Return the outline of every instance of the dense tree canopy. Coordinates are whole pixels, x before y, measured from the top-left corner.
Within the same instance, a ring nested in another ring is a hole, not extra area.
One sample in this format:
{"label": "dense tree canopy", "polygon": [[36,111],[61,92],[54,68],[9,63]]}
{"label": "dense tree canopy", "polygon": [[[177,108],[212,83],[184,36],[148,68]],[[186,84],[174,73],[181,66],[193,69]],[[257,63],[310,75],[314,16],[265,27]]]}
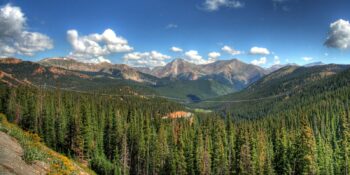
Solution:
{"label": "dense tree canopy", "polygon": [[288,103],[284,103],[280,111],[273,113],[269,112],[257,119],[246,119],[234,120],[238,117],[233,113],[224,117],[213,114],[196,113],[192,119],[185,118],[179,119],[161,119],[167,113],[178,110],[183,110],[182,106],[162,99],[138,97],[116,97],[43,89],[35,89],[28,87],[7,88],[2,86],[0,90],[1,96],[0,102],[1,112],[6,113],[10,121],[16,123],[26,130],[39,134],[47,145],[58,151],[85,163],[99,174],[274,174],[348,174],[350,170],[350,113],[349,109],[350,89],[346,78],[323,82],[326,87],[312,88],[316,90],[298,96],[299,101],[292,100]]}

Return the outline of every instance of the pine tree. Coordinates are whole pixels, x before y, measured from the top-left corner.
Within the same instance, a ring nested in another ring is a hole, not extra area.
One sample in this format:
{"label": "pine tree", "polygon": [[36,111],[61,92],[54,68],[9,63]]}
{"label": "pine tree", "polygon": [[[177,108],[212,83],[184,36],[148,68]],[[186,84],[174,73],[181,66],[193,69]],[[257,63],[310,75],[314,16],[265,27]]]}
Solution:
{"label": "pine tree", "polygon": [[296,165],[295,173],[300,174],[309,174],[309,175],[313,174],[317,174],[318,170],[317,171],[316,156],[316,142],[313,133],[312,129],[309,126],[305,118],[303,118],[301,122],[301,132],[298,139],[295,147],[296,151]]}
{"label": "pine tree", "polygon": [[224,124],[223,123],[219,123],[217,127],[216,125],[213,134],[213,138],[212,165],[212,170],[213,174],[226,174],[227,172],[227,158],[225,154],[225,144],[224,140],[226,137],[225,130],[223,127]]}
{"label": "pine tree", "polygon": [[238,164],[239,174],[247,175],[255,173],[253,167],[251,151],[251,144],[249,140],[248,131],[246,130],[244,130],[242,134],[244,135],[240,135],[240,139],[242,143],[239,148],[239,160]]}
{"label": "pine tree", "polygon": [[274,169],[275,169],[277,174],[288,174],[289,170],[288,155],[287,157],[288,152],[288,148],[286,132],[284,127],[283,127],[274,132],[273,133],[273,138],[275,143],[274,144]]}
{"label": "pine tree", "polygon": [[230,119],[227,124],[227,148],[228,146],[227,150],[228,168],[229,174],[234,174],[236,173],[235,169],[236,165],[235,166],[236,161],[235,142],[236,139],[235,132],[236,134],[235,129],[233,123]]}
{"label": "pine tree", "polygon": [[350,128],[349,109],[347,105],[345,105],[345,107],[346,109],[341,117],[341,121],[342,139],[342,143],[341,141],[342,146],[342,150],[344,158],[343,162],[342,173],[347,175],[348,174],[350,173],[350,134]]}
{"label": "pine tree", "polygon": [[129,174],[130,167],[129,164],[129,160],[130,160],[128,147],[127,138],[126,134],[124,134],[122,141],[121,157],[121,161],[120,165],[121,163],[122,174]]}

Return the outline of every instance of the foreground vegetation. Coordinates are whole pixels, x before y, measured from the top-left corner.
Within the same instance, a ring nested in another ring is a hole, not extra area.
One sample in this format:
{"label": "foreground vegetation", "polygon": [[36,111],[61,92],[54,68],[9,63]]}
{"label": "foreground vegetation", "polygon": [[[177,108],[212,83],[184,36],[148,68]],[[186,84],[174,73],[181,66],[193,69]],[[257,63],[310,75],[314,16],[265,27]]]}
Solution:
{"label": "foreground vegetation", "polygon": [[62,155],[48,148],[43,144],[41,142],[41,138],[36,134],[24,131],[17,126],[8,122],[5,115],[0,114],[0,131],[4,132],[17,139],[23,149],[24,153],[23,158],[26,162],[30,164],[36,161],[40,161],[48,164],[48,174],[66,175],[75,174],[79,174],[85,172],[91,174],[95,174],[94,172],[83,166],[81,166],[77,163]]}
{"label": "foreground vegetation", "polygon": [[290,100],[284,100],[279,111],[273,106],[274,112],[256,111],[260,115],[266,115],[255,119],[248,119],[232,120],[231,114],[225,117],[217,116],[211,113],[201,113],[196,115],[190,120],[184,118],[173,120],[161,118],[166,114],[184,108],[179,105],[159,99],[136,97],[122,97],[118,98],[61,91],[54,91],[24,87],[10,89],[2,87],[0,109],[7,114],[10,121],[31,132],[36,133],[41,136],[49,147],[87,164],[99,174],[275,174],[348,174],[350,169],[350,113],[349,108],[350,91],[349,76],[349,70],[323,81],[321,85],[310,85],[307,92],[298,95]]}

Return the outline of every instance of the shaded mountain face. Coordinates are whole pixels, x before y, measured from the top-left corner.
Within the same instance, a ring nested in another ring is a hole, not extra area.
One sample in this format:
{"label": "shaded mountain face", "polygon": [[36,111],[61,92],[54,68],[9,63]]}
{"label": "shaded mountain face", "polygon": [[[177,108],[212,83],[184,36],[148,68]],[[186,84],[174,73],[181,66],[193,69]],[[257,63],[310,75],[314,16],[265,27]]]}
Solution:
{"label": "shaded mountain face", "polygon": [[186,61],[182,59],[176,59],[164,66],[158,67],[151,69],[138,68],[141,72],[147,73],[160,78],[168,78],[180,80],[214,80],[218,82],[223,84],[232,86],[233,89],[239,90],[256,81],[268,73],[260,67],[249,64],[244,63],[236,59],[228,60],[223,60],[217,61],[213,63],[202,65],[197,65]]}
{"label": "shaded mountain face", "polygon": [[144,74],[135,69],[124,64],[112,64],[104,62],[99,64],[85,63],[79,62],[73,59],[67,58],[48,58],[40,61],[38,63],[44,66],[52,66],[62,68],[64,69],[77,71],[88,72],[103,73],[107,75],[114,76],[128,80],[132,80],[138,82],[154,83],[154,79],[150,76]]}

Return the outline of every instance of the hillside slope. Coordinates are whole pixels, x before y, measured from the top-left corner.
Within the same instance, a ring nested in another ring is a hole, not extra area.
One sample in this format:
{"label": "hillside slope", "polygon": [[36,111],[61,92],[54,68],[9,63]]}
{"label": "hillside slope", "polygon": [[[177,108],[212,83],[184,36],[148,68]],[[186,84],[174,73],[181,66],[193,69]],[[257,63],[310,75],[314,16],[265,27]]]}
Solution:
{"label": "hillside slope", "polygon": [[62,155],[48,148],[40,142],[40,138],[36,134],[32,134],[24,131],[15,125],[7,122],[6,117],[2,114],[0,114],[0,174],[3,175],[30,175],[53,174],[69,175],[70,174],[84,175],[95,174],[94,172],[84,167]]}
{"label": "hillside slope", "polygon": [[254,118],[264,116],[270,113],[276,112],[289,106],[293,106],[302,98],[312,99],[312,95],[316,95],[325,94],[333,91],[332,87],[345,88],[349,81],[350,80],[345,78],[350,75],[349,65],[321,65],[323,66],[305,67],[290,66],[283,68],[268,75],[263,78],[242,91],[237,93],[234,93],[209,100],[212,101],[219,101],[216,103],[209,103],[204,101],[193,106],[213,109],[233,115],[245,118],[245,117]]}

